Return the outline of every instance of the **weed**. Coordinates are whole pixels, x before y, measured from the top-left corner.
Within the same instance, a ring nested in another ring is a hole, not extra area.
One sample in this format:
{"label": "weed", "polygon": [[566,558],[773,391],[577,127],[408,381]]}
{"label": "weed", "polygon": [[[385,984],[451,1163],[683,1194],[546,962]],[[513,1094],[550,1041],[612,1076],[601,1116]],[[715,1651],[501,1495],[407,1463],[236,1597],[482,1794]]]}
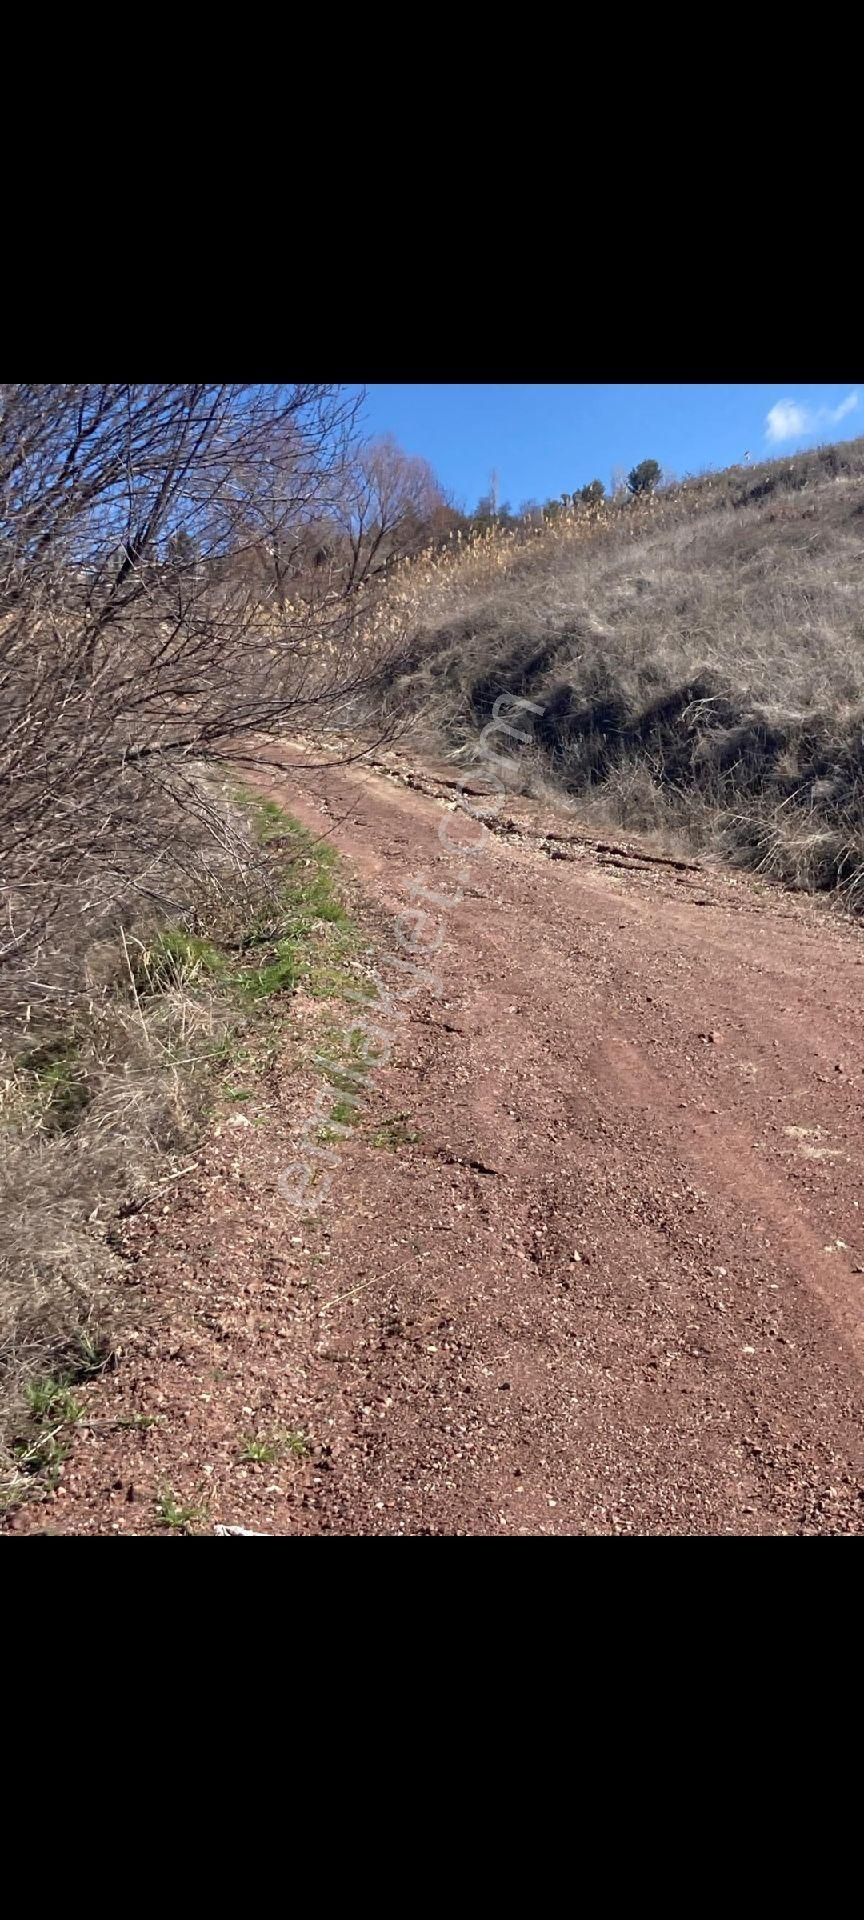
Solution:
{"label": "weed", "polygon": [[394,1116],[379,1126],[371,1136],[371,1145],[376,1148],[395,1150],[400,1146],[416,1144],[421,1136],[416,1130],[406,1127],[404,1123],[409,1116],[404,1113]]}
{"label": "weed", "polygon": [[349,967],[342,966],[336,959],[311,964],[304,980],[305,988],[312,998],[321,999],[337,998],[342,999],[375,997],[376,987],[356,977]]}
{"label": "weed", "polygon": [[101,1372],[109,1359],[111,1350],[110,1342],[103,1334],[94,1333],[90,1328],[79,1328],[77,1332],[74,1377],[83,1378]]}
{"label": "weed", "polygon": [[49,1485],[56,1484],[58,1470],[68,1456],[69,1449],[68,1438],[61,1437],[62,1431],[59,1425],[38,1430],[34,1437],[18,1439],[12,1447],[18,1468],[31,1475],[46,1474]]}
{"label": "weed", "polygon": [[156,1503],[156,1516],[159,1524],[172,1530],[186,1533],[206,1519],[206,1506],[202,1504],[197,1506],[183,1504],[170,1489],[165,1489],[158,1497]]}
{"label": "weed", "polygon": [[241,786],[235,791],[238,802],[251,817],[256,836],[260,843],[266,845],[277,839],[288,837],[295,830],[296,824],[286,812],[274,800],[261,798],[248,787]]}
{"label": "weed", "polygon": [[311,1449],[311,1444],[306,1434],[300,1429],[280,1432],[269,1436],[248,1436],[243,1439],[239,1456],[241,1462],[254,1462],[272,1464],[288,1455],[296,1459],[306,1458]]}
{"label": "weed", "polygon": [[275,958],[270,963],[243,976],[241,982],[244,991],[254,1000],[271,997],[275,994],[294,991],[303,976],[304,960],[294,940],[282,940],[277,945]]}
{"label": "weed", "polygon": [[356,1026],[347,1033],[337,1028],[330,1028],[318,1041],[314,1062],[325,1079],[338,1091],[352,1098],[358,1085],[372,1070],[380,1055],[380,1049],[368,1045],[363,1029]]}
{"label": "weed", "polygon": [[80,1055],[78,1037],[74,1034],[62,1034],[26,1050],[17,1057],[16,1066],[27,1078],[32,1086],[40,1130],[49,1133],[62,1133],[72,1130],[92,1099],[92,1089],[88,1082],[86,1066]]}
{"label": "weed", "polygon": [[18,1471],[30,1476],[45,1475],[49,1485],[55,1484],[59,1470],[69,1451],[69,1430],[82,1418],[84,1409],[73,1393],[68,1378],[43,1377],[27,1382],[24,1397],[29,1417],[28,1427],[13,1442],[13,1455]]}
{"label": "weed", "polygon": [[138,940],[132,943],[129,958],[130,971],[136,992],[142,997],[195,986],[203,975],[218,976],[226,971],[226,959],[212,943],[181,929],[169,927],[160,930],[148,945]]}
{"label": "weed", "polygon": [[353,991],[365,992],[365,983],[359,982],[347,964],[356,947],[356,934],[333,887],[331,851],[324,847],[316,847],[314,855],[306,857],[301,866],[312,870],[308,874],[294,866],[279,900],[284,932],[271,948],[272,958],[241,975],[243,990],[254,1000],[292,992],[301,986],[313,998],[347,997]]}
{"label": "weed", "polygon": [[251,1436],[242,1440],[239,1458],[242,1463],[272,1463],[280,1457],[281,1447],[275,1439],[268,1440]]}
{"label": "weed", "polygon": [[353,1091],[334,1102],[329,1118],[318,1130],[317,1137],[320,1143],[329,1143],[339,1139],[345,1130],[357,1124],[359,1116],[358,1110],[359,1102]]}
{"label": "weed", "polygon": [[51,1420],[64,1423],[75,1423],[82,1417],[83,1407],[76,1399],[68,1382],[49,1379],[31,1381],[25,1389],[25,1399],[31,1416],[36,1420]]}
{"label": "weed", "polygon": [[17,1056],[16,1064],[23,1070],[33,1074],[40,1080],[53,1073],[60,1066],[75,1058],[77,1051],[77,1042],[72,1034],[63,1034],[26,1049]]}

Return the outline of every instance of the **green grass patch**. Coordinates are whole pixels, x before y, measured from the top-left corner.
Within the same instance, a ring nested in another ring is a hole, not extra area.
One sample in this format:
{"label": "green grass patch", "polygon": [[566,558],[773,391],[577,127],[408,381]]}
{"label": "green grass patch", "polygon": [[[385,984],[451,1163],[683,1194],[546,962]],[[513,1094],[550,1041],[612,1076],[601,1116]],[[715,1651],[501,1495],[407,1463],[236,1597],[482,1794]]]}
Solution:
{"label": "green grass patch", "polygon": [[316,1054],[316,1063],[328,1079],[331,1074],[358,1078],[372,1070],[379,1056],[380,1049],[369,1046],[363,1029],[359,1026],[346,1030],[331,1025],[318,1039]]}
{"label": "green grass patch", "polygon": [[302,989],[315,998],[341,997],[363,988],[346,962],[355,956],[358,936],[338,890],[339,863],[335,848],[311,833],[274,801],[261,799],[242,788],[237,797],[249,814],[258,840],[278,853],[281,869],[275,928],[272,915],[262,926],[251,929],[244,946],[262,945],[270,949],[264,957],[235,976],[239,989],[254,1002]]}
{"label": "green grass patch", "polygon": [[73,1369],[71,1379],[82,1380],[101,1372],[108,1362],[111,1352],[111,1343],[104,1334],[93,1333],[90,1329],[83,1327],[78,1329],[71,1358]]}
{"label": "green grass patch", "polygon": [[156,1515],[158,1524],[170,1530],[186,1533],[206,1519],[206,1508],[204,1504],[196,1505],[182,1503],[169,1488],[162,1491],[156,1502]]}
{"label": "green grass patch", "polygon": [[29,1417],[25,1428],[15,1438],[12,1450],[17,1470],[30,1476],[44,1475],[49,1486],[56,1484],[60,1467],[68,1455],[72,1429],[83,1416],[84,1409],[72,1391],[69,1377],[60,1378],[46,1377],[30,1381],[25,1390],[25,1400]]}
{"label": "green grass patch", "polygon": [[304,975],[305,958],[294,939],[287,939],[277,942],[274,959],[253,970],[245,971],[239,976],[239,983],[243,991],[253,1000],[268,998],[276,994],[293,991],[300,983]]}
{"label": "green grass patch", "polygon": [[37,1420],[47,1419],[69,1423],[75,1423],[83,1416],[83,1407],[75,1397],[68,1382],[49,1379],[31,1381],[27,1386],[25,1395],[30,1415]]}
{"label": "green grass patch", "polygon": [[392,1117],[377,1128],[370,1137],[370,1144],[376,1148],[395,1150],[402,1146],[416,1144],[420,1139],[420,1133],[404,1125],[409,1117],[406,1112]]}
{"label": "green grass patch", "polygon": [[356,1096],[343,1096],[334,1103],[327,1121],[317,1130],[317,1140],[324,1145],[338,1140],[347,1129],[356,1125],[359,1118],[359,1102]]}
{"label": "green grass patch", "polygon": [[308,1436],[299,1428],[267,1435],[243,1437],[239,1457],[242,1463],[254,1462],[272,1464],[288,1456],[299,1460],[307,1457],[311,1451],[311,1444]]}
{"label": "green grass patch", "polygon": [[189,988],[197,984],[203,976],[221,976],[227,971],[227,958],[213,943],[180,928],[170,926],[160,930],[148,944],[138,941],[129,947],[129,965],[136,992],[141,998],[180,988]]}
{"label": "green grass patch", "polygon": [[16,1059],[16,1068],[26,1076],[38,1114],[41,1129],[49,1134],[71,1131],[90,1103],[93,1094],[76,1034],[61,1034],[50,1038],[20,1053]]}
{"label": "green grass patch", "polygon": [[252,969],[245,970],[238,978],[238,984],[251,999],[258,1000],[301,988],[315,999],[346,998],[358,992],[365,994],[365,983],[344,963],[354,950],[354,934],[350,926],[331,922],[317,925],[311,920],[291,925],[291,931],[276,943],[270,959]]}
{"label": "green grass patch", "polygon": [[251,820],[257,838],[261,844],[268,844],[277,839],[285,838],[298,828],[299,823],[293,820],[278,803],[270,799],[263,799],[246,786],[240,786],[236,791],[237,800]]}
{"label": "green grass patch", "polygon": [[[306,829],[274,801],[261,799],[242,788],[236,797],[250,816],[257,839],[273,851],[278,877],[275,899],[253,917],[231,954],[213,940],[174,926],[163,928],[148,941],[129,942],[129,968],[135,991],[141,1000],[174,989],[193,989],[206,980],[253,1003],[303,989],[317,999],[366,992],[366,985],[347,964],[356,952],[357,934],[339,892],[337,851]],[[60,1055],[52,1070],[65,1087],[72,1077]],[[258,948],[253,962],[237,957],[238,946],[242,957]]]}

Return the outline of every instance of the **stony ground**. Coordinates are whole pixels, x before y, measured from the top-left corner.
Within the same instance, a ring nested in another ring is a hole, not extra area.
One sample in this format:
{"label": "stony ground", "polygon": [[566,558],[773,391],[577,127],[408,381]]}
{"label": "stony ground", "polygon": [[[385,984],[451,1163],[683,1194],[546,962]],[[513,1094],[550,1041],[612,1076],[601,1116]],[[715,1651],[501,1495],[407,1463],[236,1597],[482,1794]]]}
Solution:
{"label": "stony ground", "polygon": [[[270,777],[270,791],[305,823],[330,833],[363,887],[389,1001],[378,1038],[393,1049],[364,1086],[355,1124],[334,1143],[329,1188],[292,1198],[290,1166],[309,1158],[320,1082],[302,1042],[322,1013],[297,1002],[294,1041],[254,1104],[218,1122],[187,1173],[123,1230],[134,1324],[115,1368],[83,1390],[86,1413],[54,1496],[6,1521],[13,1532],[152,1533],[173,1513],[178,1534],[237,1526],[266,1534],[860,1533],[864,1528],[862,1389],[864,1266],[862,934],[835,913],[746,879],[667,863],[596,841],[522,801],[504,806],[491,833],[464,819],[440,778],[337,768]],[[406,943],[439,947],[419,970]]]}

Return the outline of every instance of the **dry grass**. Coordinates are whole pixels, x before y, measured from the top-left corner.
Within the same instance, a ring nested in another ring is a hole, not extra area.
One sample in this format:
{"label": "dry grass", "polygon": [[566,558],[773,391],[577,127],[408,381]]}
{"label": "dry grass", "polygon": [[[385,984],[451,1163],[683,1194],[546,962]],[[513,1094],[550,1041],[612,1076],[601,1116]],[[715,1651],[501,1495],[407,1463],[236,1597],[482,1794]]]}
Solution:
{"label": "dry grass", "polygon": [[412,606],[414,640],[409,668],[387,698],[458,755],[469,754],[500,693],[528,697],[544,710],[531,720],[534,741],[521,766],[522,784],[550,783],[608,822],[679,835],[809,890],[837,888],[856,905],[864,883],[864,440],[758,468],[709,476],[653,497],[567,513],[538,530],[496,533],[403,570],[399,591]]}
{"label": "dry grass", "polygon": [[176,884],[175,917],[170,925],[153,907],[88,941],[84,931],[77,951],[54,955],[57,990],[5,1015],[0,1055],[0,1504],[43,1486],[49,1458],[41,1441],[35,1445],[31,1399],[41,1380],[63,1388],[108,1359],[126,1311],[119,1214],[169,1187],[188,1159],[212,1101],[237,1078],[253,1079],[271,1060],[292,985],[301,978],[311,991],[327,992],[354,937],[333,883],[333,856],[272,807],[217,791],[211,777],[193,817],[211,822],[208,843],[199,843],[195,876]]}
{"label": "dry grass", "polygon": [[120,1203],[158,1179],[193,1135],[209,1078],[239,1029],[253,1030],[264,1002],[302,983],[323,994],[337,977],[348,931],[320,859],[305,845],[293,883],[271,844],[266,852],[218,789],[218,780],[270,737],[348,717],[383,662],[379,643],[398,652],[402,631],[394,603],[379,619],[375,556],[395,549],[409,507],[417,517],[423,476],[388,455],[362,460],[355,436],[356,400],[335,386],[90,384],[4,386],[0,392],[0,1114],[0,1452],[15,1440],[14,1424],[40,1367],[71,1376],[107,1344],[119,1289],[110,1221]]}

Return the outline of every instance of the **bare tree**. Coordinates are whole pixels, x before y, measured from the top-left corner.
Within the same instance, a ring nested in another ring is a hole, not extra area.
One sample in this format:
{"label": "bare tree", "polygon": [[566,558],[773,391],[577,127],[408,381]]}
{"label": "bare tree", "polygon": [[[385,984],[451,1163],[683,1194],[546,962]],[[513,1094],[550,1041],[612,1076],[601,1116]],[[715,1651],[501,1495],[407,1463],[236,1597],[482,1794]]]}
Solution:
{"label": "bare tree", "polygon": [[353,589],[379,574],[441,530],[451,510],[441,486],[427,460],[407,455],[390,436],[369,442],[360,449],[348,475],[346,489],[337,520],[348,544],[347,585]]}
{"label": "bare tree", "polygon": [[[356,559],[337,569],[315,568],[308,555],[319,525],[342,511],[355,443],[357,403],[332,386],[5,386],[0,391],[0,817],[3,852],[0,960],[40,946],[61,907],[96,912],[129,880],[146,889],[172,852],[167,808],[181,806],[190,759],[228,754],[252,734],[302,727],[366,687],[381,664],[382,634],[358,603],[357,591],[408,502],[381,459],[368,471],[368,505]],[[367,533],[371,511],[381,535]]]}

